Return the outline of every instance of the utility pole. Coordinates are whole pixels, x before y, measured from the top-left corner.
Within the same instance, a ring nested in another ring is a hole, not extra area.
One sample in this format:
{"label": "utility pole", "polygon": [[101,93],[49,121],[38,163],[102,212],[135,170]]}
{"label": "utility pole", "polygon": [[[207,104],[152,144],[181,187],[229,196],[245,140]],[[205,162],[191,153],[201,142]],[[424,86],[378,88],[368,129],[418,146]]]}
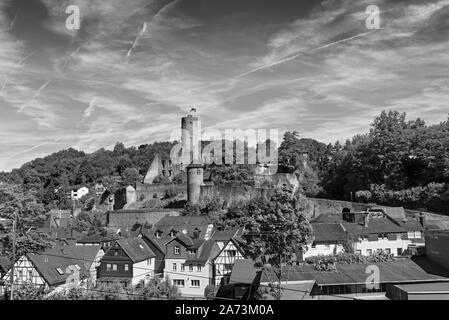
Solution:
{"label": "utility pole", "polygon": [[14,212],[13,229],[13,238],[12,257],[11,274],[10,278],[11,284],[10,296],[10,300],[14,300],[14,272],[15,272],[14,268],[16,257],[16,230],[17,220],[17,216],[16,212]]}

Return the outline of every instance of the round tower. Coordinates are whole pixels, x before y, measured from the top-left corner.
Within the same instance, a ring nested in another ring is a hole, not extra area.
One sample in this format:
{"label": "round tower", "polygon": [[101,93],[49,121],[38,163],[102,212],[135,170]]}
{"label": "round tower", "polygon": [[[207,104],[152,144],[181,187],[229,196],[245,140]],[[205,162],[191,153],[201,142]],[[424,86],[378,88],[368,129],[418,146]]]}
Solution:
{"label": "round tower", "polygon": [[196,114],[196,109],[192,108],[190,112],[187,116],[182,118],[182,124],[181,122],[182,130],[182,149],[183,157],[182,161],[184,167],[190,164],[194,161],[200,161],[200,152],[201,126],[201,122]]}
{"label": "round tower", "polygon": [[187,184],[188,202],[192,205],[197,205],[200,203],[201,187],[203,184],[203,176],[204,172],[203,165],[197,162],[191,164],[187,166]]}

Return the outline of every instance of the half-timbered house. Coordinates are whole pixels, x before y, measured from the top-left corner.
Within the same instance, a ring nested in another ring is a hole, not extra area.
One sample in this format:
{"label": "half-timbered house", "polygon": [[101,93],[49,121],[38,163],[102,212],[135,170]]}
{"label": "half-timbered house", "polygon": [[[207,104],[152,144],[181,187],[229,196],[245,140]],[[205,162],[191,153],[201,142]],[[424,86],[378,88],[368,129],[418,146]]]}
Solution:
{"label": "half-timbered house", "polygon": [[[96,279],[96,269],[99,264],[101,258],[104,253],[99,246],[80,247],[72,246],[57,246],[38,254],[27,254],[20,257],[14,264],[14,285],[29,284],[46,289],[61,290],[71,285],[83,285],[89,282],[95,283]],[[10,283],[11,270],[10,268],[3,278],[5,285]]]}

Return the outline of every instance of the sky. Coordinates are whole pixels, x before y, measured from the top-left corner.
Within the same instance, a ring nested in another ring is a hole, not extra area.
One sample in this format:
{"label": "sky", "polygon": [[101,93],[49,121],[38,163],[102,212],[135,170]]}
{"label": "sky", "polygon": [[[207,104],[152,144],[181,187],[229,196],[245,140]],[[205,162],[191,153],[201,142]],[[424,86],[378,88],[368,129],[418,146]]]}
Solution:
{"label": "sky", "polygon": [[[204,128],[227,129],[260,129],[297,130],[302,137],[310,137],[326,143],[346,140],[356,134],[367,132],[374,118],[383,110],[395,110],[407,113],[409,118],[422,117],[429,125],[446,120],[449,112],[449,0],[309,0],[125,0],[0,0],[0,171],[7,171],[33,159],[70,147],[89,152],[102,148],[111,148],[118,140],[129,146],[169,140],[171,132],[180,126],[180,118],[196,107]],[[71,30],[66,27],[66,7],[76,5],[80,10],[80,29]],[[368,29],[366,8],[371,5],[379,7],[380,29]]]}

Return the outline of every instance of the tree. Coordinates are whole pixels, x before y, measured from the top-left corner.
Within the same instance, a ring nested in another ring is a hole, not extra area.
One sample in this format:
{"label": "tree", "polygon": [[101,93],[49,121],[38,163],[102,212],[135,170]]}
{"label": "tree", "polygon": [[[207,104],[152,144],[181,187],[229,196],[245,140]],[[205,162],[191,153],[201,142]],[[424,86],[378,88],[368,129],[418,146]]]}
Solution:
{"label": "tree", "polygon": [[[17,215],[16,238],[16,256],[18,257],[24,254],[42,251],[53,245],[48,235],[37,230],[48,217],[44,214],[44,206],[38,203],[34,195],[33,191],[27,191],[18,185],[0,184],[0,218],[13,219],[15,214]],[[13,238],[14,234],[12,228],[12,223],[6,224],[6,234],[2,236],[1,240],[4,246],[4,250],[10,259],[12,255]]]}
{"label": "tree", "polygon": [[122,176],[122,183],[124,186],[133,185],[142,180],[142,176],[140,174],[138,169],[134,168],[126,168],[123,173]]}
{"label": "tree", "polygon": [[179,291],[177,287],[172,285],[170,280],[167,278],[163,279],[156,277],[150,280],[145,284],[141,283],[134,291],[134,299],[143,300],[166,299],[176,299],[180,297]]}
{"label": "tree", "polygon": [[282,266],[290,265],[294,262],[295,254],[311,241],[312,228],[304,213],[305,207],[304,198],[300,195],[293,194],[288,190],[284,188],[275,190],[269,199],[264,198],[260,198],[250,201],[241,211],[233,209],[223,217],[225,225],[229,226],[233,226],[237,225],[244,228],[241,245],[243,249],[258,265],[269,264],[272,266],[279,280],[277,298],[281,293],[280,282],[282,278]]}

